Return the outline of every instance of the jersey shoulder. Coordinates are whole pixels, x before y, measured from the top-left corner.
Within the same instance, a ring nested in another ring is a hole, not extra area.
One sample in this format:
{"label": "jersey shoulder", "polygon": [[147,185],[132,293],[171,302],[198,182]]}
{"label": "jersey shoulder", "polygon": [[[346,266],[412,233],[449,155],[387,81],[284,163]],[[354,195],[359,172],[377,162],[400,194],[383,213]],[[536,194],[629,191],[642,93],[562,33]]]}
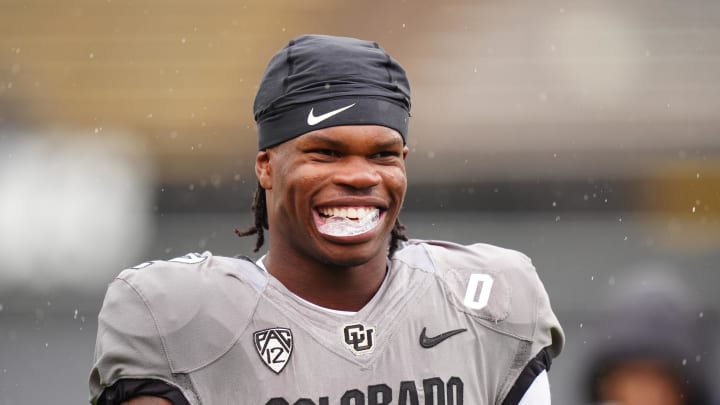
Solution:
{"label": "jersey shoulder", "polygon": [[[173,373],[186,372],[206,365],[223,355],[232,345],[249,323],[261,294],[267,283],[267,274],[247,259],[214,256],[209,251],[201,254],[193,253],[173,259],[147,262],[121,272],[113,283],[123,283],[125,294],[139,297],[155,324],[156,331],[162,342]],[[115,311],[108,310],[104,307],[100,317],[123,316]],[[203,341],[203,345],[194,344],[200,337]],[[128,302],[137,298],[128,296]],[[121,295],[115,299],[123,300]]]}
{"label": "jersey shoulder", "polygon": [[559,353],[563,344],[563,333],[558,321],[551,308],[548,295],[529,257],[518,251],[483,243],[464,245],[444,241],[426,240],[412,240],[396,253],[399,259],[408,263],[414,263],[427,270],[429,267],[443,286],[448,301],[458,310],[475,318],[493,330],[536,345],[540,348],[550,346],[553,353]]}

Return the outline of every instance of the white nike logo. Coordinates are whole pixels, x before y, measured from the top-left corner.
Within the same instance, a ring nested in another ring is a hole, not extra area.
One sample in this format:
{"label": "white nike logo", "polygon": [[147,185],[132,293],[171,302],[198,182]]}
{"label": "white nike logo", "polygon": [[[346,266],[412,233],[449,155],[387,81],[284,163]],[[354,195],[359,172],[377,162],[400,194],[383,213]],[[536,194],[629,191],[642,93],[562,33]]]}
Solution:
{"label": "white nike logo", "polygon": [[307,119],[307,123],[309,126],[313,126],[323,121],[344,111],[354,106],[357,103],[353,103],[353,104],[340,108],[318,116],[314,116],[313,111],[314,113],[314,107],[309,113]]}

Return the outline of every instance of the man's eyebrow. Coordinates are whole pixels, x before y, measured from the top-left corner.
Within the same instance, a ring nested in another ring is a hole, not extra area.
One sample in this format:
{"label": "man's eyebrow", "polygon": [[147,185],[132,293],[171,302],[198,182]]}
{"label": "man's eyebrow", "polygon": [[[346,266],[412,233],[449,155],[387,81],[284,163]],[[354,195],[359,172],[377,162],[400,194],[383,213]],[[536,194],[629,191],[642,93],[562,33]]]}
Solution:
{"label": "man's eyebrow", "polygon": [[[341,141],[329,136],[322,134],[307,134],[307,142],[320,143],[329,147],[336,148],[340,148],[346,145],[345,142]],[[391,138],[393,139],[383,140],[379,141],[373,144],[373,148],[378,149],[384,149],[393,148],[398,146],[402,146],[402,139]]]}
{"label": "man's eyebrow", "polygon": [[375,147],[379,149],[385,149],[397,147],[398,145],[401,146],[403,145],[401,140],[397,139],[394,139],[396,138],[385,141],[379,142],[375,144]]}
{"label": "man's eyebrow", "polygon": [[309,134],[305,136],[307,136],[307,140],[311,142],[320,143],[333,147],[337,148],[342,147],[344,143],[330,137],[320,134]]}

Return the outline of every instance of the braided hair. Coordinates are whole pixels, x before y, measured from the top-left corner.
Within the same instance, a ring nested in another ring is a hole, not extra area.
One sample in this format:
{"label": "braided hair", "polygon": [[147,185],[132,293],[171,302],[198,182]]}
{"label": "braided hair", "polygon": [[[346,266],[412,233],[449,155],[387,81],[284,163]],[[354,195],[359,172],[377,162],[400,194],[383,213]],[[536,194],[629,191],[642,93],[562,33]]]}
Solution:
{"label": "braided hair", "polygon": [[[256,244],[253,251],[257,253],[263,245],[265,240],[265,236],[264,231],[269,228],[267,213],[266,198],[266,191],[259,184],[254,193],[252,207],[252,211],[254,215],[254,225],[242,230],[236,228],[235,232],[238,236],[243,237],[253,235],[257,235]],[[405,233],[406,228],[397,218],[391,233],[391,239],[389,244],[388,257],[392,257],[393,253],[397,250],[401,241],[409,240]]]}

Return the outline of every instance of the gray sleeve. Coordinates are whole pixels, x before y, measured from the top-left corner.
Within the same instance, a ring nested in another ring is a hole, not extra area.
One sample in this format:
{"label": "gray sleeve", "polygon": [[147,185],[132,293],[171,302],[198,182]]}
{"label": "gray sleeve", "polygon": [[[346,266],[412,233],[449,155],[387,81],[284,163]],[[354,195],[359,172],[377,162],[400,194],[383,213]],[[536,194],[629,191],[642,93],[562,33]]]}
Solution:
{"label": "gray sleeve", "polygon": [[519,253],[524,260],[528,263],[530,270],[528,276],[533,287],[529,290],[534,292],[536,296],[535,329],[533,336],[533,346],[531,352],[533,356],[546,348],[549,355],[553,358],[557,357],[563,349],[565,341],[564,333],[558,320],[551,307],[550,299],[546,290],[530,258],[521,253]]}
{"label": "gray sleeve", "polygon": [[[451,301],[459,310],[479,319],[489,328],[524,341],[522,353],[518,361],[524,364],[547,347],[551,357],[556,357],[560,352],[564,344],[564,335],[559,322],[552,309],[547,292],[530,258],[521,252],[485,244],[477,244],[466,246],[440,241],[428,241],[423,244],[431,256],[435,270],[447,285]],[[485,302],[476,307],[469,306],[464,302],[473,274],[481,274],[492,281],[490,291]]]}
{"label": "gray sleeve", "polygon": [[163,342],[152,314],[142,296],[133,286],[123,279],[116,279],[109,286],[98,320],[98,329],[93,366],[90,377],[90,386],[91,402],[95,402],[104,389],[122,378],[158,379],[175,385],[165,352]]}
{"label": "gray sleeve", "polygon": [[545,288],[530,259],[522,253],[515,252],[520,258],[520,262],[525,264],[514,281],[519,290],[518,297],[527,294],[528,298],[525,311],[520,311],[521,319],[523,318],[522,312],[526,312],[532,326],[531,338],[528,349],[524,345],[520,345],[507,382],[513,385],[505,385],[501,391],[504,398],[502,404],[518,404],[537,377],[549,371],[553,359],[559,355],[563,348],[565,339],[562,328],[551,307],[550,300]]}
{"label": "gray sleeve", "polygon": [[[497,376],[496,397],[501,400],[507,399],[506,404],[516,404],[538,374],[549,367],[553,359],[559,355],[564,345],[564,336],[562,328],[552,309],[547,292],[530,258],[520,252],[485,244],[465,246],[439,241],[431,241],[424,244],[430,254],[436,271],[446,284],[450,301],[459,311],[467,313],[484,326],[499,333],[502,337],[486,344],[491,345],[499,360],[488,373]],[[480,285],[489,293],[485,295],[476,293]]]}

